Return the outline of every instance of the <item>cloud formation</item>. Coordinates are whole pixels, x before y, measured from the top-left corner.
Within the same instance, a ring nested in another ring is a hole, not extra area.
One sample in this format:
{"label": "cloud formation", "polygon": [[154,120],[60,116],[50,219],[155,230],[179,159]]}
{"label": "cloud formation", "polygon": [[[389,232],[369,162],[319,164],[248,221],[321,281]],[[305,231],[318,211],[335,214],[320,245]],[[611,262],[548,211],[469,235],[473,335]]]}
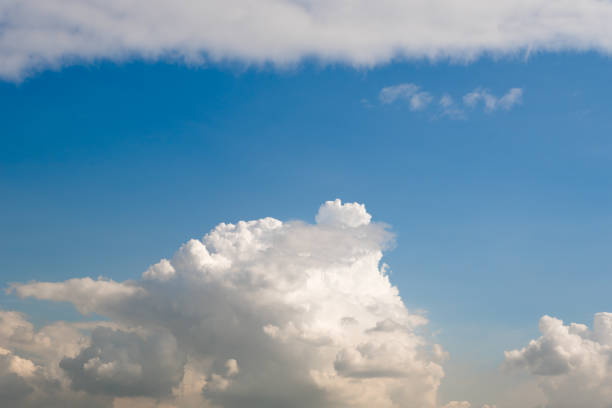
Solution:
{"label": "cloud formation", "polygon": [[0,3],[0,78],[18,80],[38,70],[103,59],[117,61],[133,59],[182,61],[188,64],[202,64],[229,60],[247,63],[285,65],[312,57],[322,62],[339,62],[368,67],[398,59],[472,59],[484,53],[501,54],[521,52],[569,50],[595,50],[608,54],[612,49],[612,3],[599,0],[508,0],[496,1],[418,0],[414,1],[390,0],[375,3],[365,0],[296,0],[224,1],[178,0],[171,2],[156,0],[7,0]]}
{"label": "cloud formation", "polygon": [[408,312],[380,260],[392,237],[384,225],[373,222],[364,205],[337,201],[328,201],[319,209],[315,225],[298,221],[284,222],[271,218],[218,225],[201,240],[189,240],[169,259],[164,259],[147,269],[139,280],[120,282],[82,278],[59,282],[35,282],[14,285],[11,290],[23,297],[70,302],[82,313],[96,312],[110,321],[84,324],[55,323],[37,330],[18,313],[3,311],[0,329],[0,392],[9,393],[16,406],[34,406],[50,393],[66,407],[85,406],[83,398],[91,398],[91,406],[221,407],[226,408],[325,407],[437,408],[436,393],[444,373],[441,364],[448,354],[421,332],[428,322],[422,314]]}
{"label": "cloud formation", "polygon": [[[451,401],[443,406],[442,408],[473,408],[472,404],[470,402],[466,401]],[[490,405],[486,404],[481,407],[483,408],[497,408],[493,405]]]}
{"label": "cloud formation", "polygon": [[105,407],[112,406],[112,399],[87,394],[70,390],[69,383],[60,366],[60,361],[66,357],[70,358],[78,353],[81,348],[87,345],[86,333],[94,327],[109,327],[113,325],[107,322],[73,323],[56,322],[36,330],[32,324],[26,320],[25,316],[17,312],[0,310],[0,401],[9,401],[11,407],[51,407],[55,408],[76,407]]}
{"label": "cloud formation", "polygon": [[385,87],[380,91],[379,96],[381,103],[386,104],[390,104],[398,100],[408,100],[411,110],[415,111],[424,109],[432,100],[433,98],[428,92],[420,91],[420,87],[411,83],[404,83],[392,86]]}
{"label": "cloud formation", "polygon": [[463,100],[466,105],[470,107],[476,107],[481,101],[484,105],[485,111],[490,112],[494,111],[498,109],[509,110],[516,105],[522,103],[523,90],[520,88],[511,88],[507,93],[500,97],[494,95],[486,89],[479,88],[463,96]]}
{"label": "cloud formation", "polygon": [[[466,119],[466,108],[473,109],[481,105],[486,113],[491,113],[500,109],[508,111],[522,102],[523,93],[523,88],[512,88],[499,98],[486,88],[477,88],[466,94],[460,99],[462,103],[457,103],[453,97],[447,93],[442,94],[438,99],[436,115],[442,117],[447,117],[451,119]],[[421,87],[412,83],[402,83],[396,85],[388,86],[381,89],[379,93],[379,100],[383,105],[387,105],[402,101],[407,101],[411,111],[416,111],[425,110],[436,97],[429,92],[421,90]]]}
{"label": "cloud formation", "polygon": [[560,320],[546,315],[540,319],[539,328],[542,336],[529,342],[524,348],[505,352],[505,363],[508,368],[526,371],[534,376],[547,401],[544,406],[548,408],[567,408],[574,407],[607,408],[612,405],[612,313],[599,313],[594,316],[593,330],[582,324],[573,323],[566,325]]}

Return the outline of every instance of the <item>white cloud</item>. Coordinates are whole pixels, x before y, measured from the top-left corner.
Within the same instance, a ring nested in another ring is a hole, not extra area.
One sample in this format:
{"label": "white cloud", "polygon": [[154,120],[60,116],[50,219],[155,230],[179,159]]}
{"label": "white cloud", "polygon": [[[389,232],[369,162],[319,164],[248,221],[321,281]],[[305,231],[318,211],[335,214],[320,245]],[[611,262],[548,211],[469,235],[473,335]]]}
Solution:
{"label": "white cloud", "polygon": [[[101,406],[160,406],[167,404],[183,407],[320,407],[437,408],[437,389],[444,374],[441,364],[447,353],[421,332],[428,322],[421,313],[409,313],[381,263],[382,251],[393,237],[383,224],[374,223],[363,205],[335,200],[321,205],[314,225],[297,221],[285,222],[270,218],[232,224],[220,224],[201,240],[189,240],[170,260],[164,260],[145,271],[141,280],[121,282],[85,278],[53,283],[39,282],[14,285],[13,290],[21,296],[47,300],[72,302],[81,313],[97,312],[111,321],[79,327],[65,323],[67,334],[51,338],[45,343],[37,340],[46,327],[38,332],[18,314],[4,313],[10,324],[0,325],[0,346],[9,352],[33,355],[32,362],[48,371],[47,377],[56,380],[66,407],[81,406],[77,397],[90,396]],[[24,384],[43,396],[44,387],[29,383]],[[20,338],[36,346],[22,347]],[[63,352],[56,346],[63,343],[70,345]],[[13,406],[28,406],[25,402]]]}
{"label": "white cloud", "polygon": [[325,225],[353,227],[357,227],[369,224],[371,220],[371,215],[366,210],[365,205],[357,203],[343,203],[338,199],[332,201],[328,201],[321,206],[315,218],[318,225]]}
{"label": "white cloud", "polygon": [[434,99],[429,93],[425,92],[418,92],[410,98],[410,104],[411,110],[417,111],[422,110]]}
{"label": "white cloud", "polygon": [[162,259],[161,261],[149,267],[143,274],[143,279],[166,280],[170,279],[175,275],[175,270],[171,263],[166,259]]}
{"label": "white cloud", "polygon": [[52,283],[46,282],[34,283],[27,285],[17,285],[13,287],[19,295],[23,297],[33,296],[41,299],[71,302],[83,313],[99,312],[103,305],[98,300],[103,299],[107,302],[112,302],[144,294],[144,290],[129,283],[118,283],[111,280],[105,280],[101,279],[95,280],[87,277],[79,279],[73,279],[60,283]]}
{"label": "white cloud", "polygon": [[523,90],[520,88],[512,88],[504,95],[498,100],[498,106],[503,109],[508,110],[518,104],[522,103]]}
{"label": "white cloud", "polygon": [[495,96],[485,89],[478,88],[463,97],[463,100],[466,105],[470,107],[476,107],[481,101],[484,105],[485,111],[490,112],[494,111],[498,109],[509,110],[516,105],[520,104],[522,102],[523,90],[520,88],[511,88],[507,93],[500,97]]}
{"label": "white cloud", "polygon": [[441,111],[441,115],[453,119],[465,119],[465,112],[461,108],[457,106],[453,97],[447,93],[444,93],[440,98],[439,102],[439,106]]}
{"label": "white cloud", "polygon": [[399,99],[408,99],[416,93],[420,89],[417,85],[410,83],[401,84],[390,86],[382,88],[379,93],[379,97],[380,101],[384,104],[389,104],[394,102]]}
{"label": "white cloud", "polygon": [[[451,401],[443,406],[442,408],[471,408],[473,407],[471,403],[467,401]],[[494,405],[485,404],[480,408],[496,408],[496,406]]]}
{"label": "white cloud", "polygon": [[395,85],[382,88],[379,94],[379,100],[384,104],[390,104],[400,100],[404,100],[408,101],[411,110],[416,111],[424,109],[432,101],[433,97],[428,92],[420,91],[420,87],[411,83],[403,83],[401,84]]}
{"label": "white cloud", "polygon": [[367,0],[271,0],[245,1],[177,0],[170,2],[159,0],[5,0],[0,5],[0,77],[17,80],[30,72],[50,67],[56,68],[77,62],[104,59],[123,61],[130,58],[180,60],[190,64],[232,60],[254,63],[292,64],[308,57],[314,57],[323,62],[342,62],[357,66],[372,66],[396,59],[417,58],[437,59],[441,58],[470,59],[484,53],[505,54],[521,51],[593,50],[609,53],[612,49],[611,31],[612,3],[599,0],[468,0],[411,1],[389,0],[373,3]]}
{"label": "white cloud", "polygon": [[469,402],[465,401],[452,401],[441,407],[444,408],[471,408],[471,404]]}
{"label": "white cloud", "polygon": [[559,319],[547,316],[541,318],[539,326],[542,336],[532,341],[524,348],[505,352],[507,367],[526,371],[534,376],[537,383],[547,399],[546,408],[567,408],[574,407],[609,408],[612,404],[612,313],[597,313],[594,318],[593,330],[582,324],[573,323],[566,325]]}
{"label": "white cloud", "polygon": [[453,98],[448,94],[444,94],[440,99],[440,106],[442,106],[444,108],[448,108],[452,106],[453,106],[454,102]]}
{"label": "white cloud", "polygon": [[[482,88],[478,88],[464,95],[462,99],[464,105],[471,108],[475,108],[482,102],[485,111],[490,113],[499,109],[509,110],[522,102],[523,90],[520,88],[511,88],[505,94],[500,97],[493,95],[489,90]],[[408,101],[412,111],[425,110],[435,97],[430,93],[425,91],[421,91],[419,86],[412,83],[404,83],[382,88],[379,94],[379,100],[385,105],[394,103],[400,100],[404,100]],[[438,111],[437,116],[447,117],[451,119],[465,119],[466,115],[464,109],[456,103],[453,97],[448,93],[443,93],[438,102]]]}

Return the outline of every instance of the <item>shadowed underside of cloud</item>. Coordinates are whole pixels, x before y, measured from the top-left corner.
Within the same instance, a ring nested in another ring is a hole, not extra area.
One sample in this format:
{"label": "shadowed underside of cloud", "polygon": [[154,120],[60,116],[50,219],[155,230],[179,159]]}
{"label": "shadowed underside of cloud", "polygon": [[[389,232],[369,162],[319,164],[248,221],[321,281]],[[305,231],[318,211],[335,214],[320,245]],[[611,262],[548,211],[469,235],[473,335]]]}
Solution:
{"label": "shadowed underside of cloud", "polygon": [[16,81],[37,70],[103,59],[118,61],[137,58],[148,60],[166,59],[195,64],[227,60],[258,64],[269,63],[282,66],[310,57],[322,62],[340,62],[358,66],[372,66],[396,59],[415,58],[470,60],[483,53],[505,54],[518,51],[563,50],[597,50],[608,54],[612,49],[612,3],[601,0],[435,0],[389,0],[373,2],[366,0],[263,0],[256,1],[155,0],[6,0],[0,3],[0,77]]}
{"label": "shadowed underside of cloud", "polygon": [[271,218],[218,226],[202,239],[186,242],[171,259],[164,259],[144,272],[140,280],[121,282],[83,278],[54,283],[41,282],[13,285],[12,290],[22,297],[71,302],[81,313],[97,312],[110,322],[82,324],[56,323],[36,330],[21,314],[6,311],[0,313],[0,393],[14,401],[13,406],[51,406],[42,401],[60,401],[65,406],[154,406],[251,408],[318,407],[436,408],[436,393],[443,374],[441,363],[447,354],[420,331],[428,322],[421,314],[409,313],[381,263],[382,252],[392,238],[384,225],[372,222],[363,204],[343,204],[340,200],[325,202],[316,217],[317,223],[284,222]]}

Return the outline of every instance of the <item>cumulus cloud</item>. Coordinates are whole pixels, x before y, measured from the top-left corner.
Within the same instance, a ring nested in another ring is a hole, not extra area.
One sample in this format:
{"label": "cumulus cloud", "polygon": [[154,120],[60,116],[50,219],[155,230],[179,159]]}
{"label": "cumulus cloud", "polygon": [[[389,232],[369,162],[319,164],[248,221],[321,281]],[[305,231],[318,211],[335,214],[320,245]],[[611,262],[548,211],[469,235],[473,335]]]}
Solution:
{"label": "cumulus cloud", "polygon": [[367,212],[364,204],[354,203],[343,203],[338,199],[327,202],[321,206],[315,218],[318,225],[326,225],[352,227],[357,227],[369,224],[371,220],[371,215]]}
{"label": "cumulus cloud", "polygon": [[374,4],[366,0],[300,0],[220,1],[178,0],[171,2],[156,0],[6,0],[0,4],[0,77],[17,80],[36,70],[104,59],[119,61],[135,58],[148,60],[169,59],[194,64],[230,60],[248,63],[286,65],[311,57],[323,62],[341,62],[357,66],[371,66],[397,59],[425,58],[430,59],[450,58],[468,60],[484,53],[505,54],[521,51],[594,50],[609,53],[612,49],[611,31],[612,3],[599,0],[505,0],[501,1],[471,0],[467,3],[455,0],[417,1],[388,0]]}
{"label": "cumulus cloud", "polygon": [[[4,349],[0,349],[0,400],[14,404],[27,397],[34,390],[28,383],[27,378],[31,376],[35,369],[33,364],[30,360],[26,360],[14,355],[8,350]],[[32,367],[25,372],[20,367],[26,365]]]}
{"label": "cumulus cloud", "polygon": [[185,357],[177,347],[176,339],[168,332],[138,333],[99,327],[92,331],[90,344],[73,357],[64,357],[59,364],[71,380],[71,385],[73,389],[86,391],[93,394],[103,394],[117,396],[148,396],[157,397],[171,394],[172,388],[178,386],[182,378]]}
{"label": "cumulus cloud", "polygon": [[88,342],[86,333],[93,327],[113,326],[107,322],[73,323],[57,322],[37,329],[19,312],[0,310],[0,401],[8,402],[10,407],[106,407],[113,401],[109,398],[92,396],[69,390],[69,381],[60,368],[60,362],[63,358],[75,356]]}
{"label": "cumulus cloud", "polygon": [[44,300],[71,302],[82,313],[96,312],[110,321],[82,324],[55,323],[66,331],[44,340],[42,333],[51,332],[48,326],[37,331],[19,313],[3,312],[10,325],[0,325],[0,347],[7,351],[1,358],[21,352],[20,358],[32,357],[32,363],[6,363],[1,379],[24,382],[18,393],[44,395],[45,387],[34,384],[27,376],[39,371],[65,399],[64,407],[78,406],[83,395],[102,406],[259,407],[323,407],[437,408],[436,392],[444,373],[441,364],[448,354],[423,333],[428,321],[422,314],[408,311],[390,280],[381,257],[392,236],[384,224],[375,223],[363,204],[332,201],[320,206],[315,225],[298,221],[284,222],[271,218],[219,225],[199,240],[188,240],[171,259],[165,259],[146,270],[138,280],[122,282],[84,278],[52,283],[36,282],[14,285],[11,290],[20,296]]}
{"label": "cumulus cloud", "polygon": [[533,375],[547,399],[545,406],[549,408],[567,408],[574,407],[607,408],[612,406],[612,313],[597,313],[594,318],[593,330],[589,329],[586,325],[573,323],[566,325],[560,320],[546,315],[540,319],[539,328],[542,336],[529,342],[524,348],[505,352],[505,364],[512,369],[523,370]]}

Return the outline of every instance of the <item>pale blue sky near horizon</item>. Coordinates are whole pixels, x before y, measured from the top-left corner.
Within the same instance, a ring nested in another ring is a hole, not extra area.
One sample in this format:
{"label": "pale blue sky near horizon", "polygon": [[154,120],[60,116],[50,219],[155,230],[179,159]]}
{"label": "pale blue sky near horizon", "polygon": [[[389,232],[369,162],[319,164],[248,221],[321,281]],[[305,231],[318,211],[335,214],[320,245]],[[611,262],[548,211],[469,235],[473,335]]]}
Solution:
{"label": "pale blue sky near horizon", "polygon": [[[468,64],[405,62],[364,69],[307,63],[293,69],[218,67],[191,68],[167,63],[104,63],[43,72],[18,83],[0,82],[0,189],[0,275],[4,284],[34,280],[59,281],[74,277],[103,276],[117,280],[136,279],[150,265],[170,255],[187,239],[201,237],[218,223],[273,216],[282,220],[299,219],[312,222],[320,204],[333,198],[364,203],[375,220],[388,223],[396,236],[396,246],[384,255],[404,301],[412,309],[425,309],[438,339],[455,359],[500,364],[505,349],[520,347],[537,334],[537,320],[545,314],[590,325],[594,312],[611,311],[612,259],[612,143],[610,58],[593,53],[544,53],[525,57],[483,58]],[[521,103],[506,111],[464,107],[465,118],[455,119],[441,115],[436,99],[423,111],[412,111],[406,100],[384,105],[378,98],[381,88],[406,83],[416,84],[437,98],[449,93],[455,100],[480,87],[500,96],[516,86],[524,91]],[[36,321],[79,318],[71,307],[1,295],[0,307],[25,311]]]}

